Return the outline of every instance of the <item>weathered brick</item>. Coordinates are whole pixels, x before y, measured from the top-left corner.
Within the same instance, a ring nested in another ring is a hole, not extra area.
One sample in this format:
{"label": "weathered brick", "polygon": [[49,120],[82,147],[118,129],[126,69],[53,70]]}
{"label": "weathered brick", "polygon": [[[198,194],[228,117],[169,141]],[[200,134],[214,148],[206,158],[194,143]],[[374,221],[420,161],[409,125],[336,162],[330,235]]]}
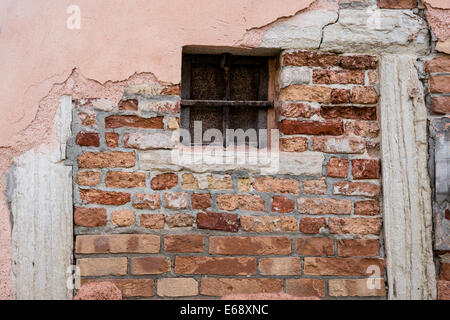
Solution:
{"label": "weathered brick", "polygon": [[450,72],[450,56],[448,55],[444,55],[442,56],[438,56],[431,60],[425,62],[425,71],[429,73],[446,73]]}
{"label": "weathered brick", "polygon": [[280,111],[281,115],[290,118],[299,118],[297,117],[305,118],[309,118],[311,115],[311,106],[307,104],[303,103],[287,102],[282,102],[280,109]]}
{"label": "weathered brick", "polygon": [[145,172],[130,172],[112,171],[108,171],[105,179],[105,183],[106,187],[111,188],[126,188],[145,187]]}
{"label": "weathered brick", "polygon": [[169,117],[167,121],[167,128],[170,130],[176,130],[180,128],[180,119],[178,118],[173,117]]}
{"label": "weathered brick", "polygon": [[352,174],[354,179],[379,179],[380,177],[379,171],[380,171],[379,161],[378,160],[370,159],[353,159],[352,162]]}
{"label": "weathered brick", "polygon": [[99,147],[100,143],[99,134],[95,132],[91,132],[83,131],[77,134],[76,139],[76,143],[81,146]]}
{"label": "weathered brick", "polygon": [[274,196],[272,202],[272,207],[271,207],[273,212],[284,213],[288,213],[293,211],[294,209],[295,204],[294,200],[281,196]]}
{"label": "weathered brick", "polygon": [[[374,87],[370,87],[356,86],[358,87],[353,87],[352,92],[352,103],[359,104],[374,104],[378,102],[378,95]],[[365,119],[368,120],[370,119]]]}
{"label": "weathered brick", "polygon": [[364,153],[365,147],[365,141],[358,137],[324,137],[312,137],[312,150],[317,151],[328,153],[355,153],[359,154]]}
{"label": "weathered brick", "polygon": [[123,138],[123,144],[125,148],[131,148],[141,150],[164,149],[173,149],[176,145],[176,136],[169,132],[153,132],[155,131],[147,132],[142,132],[138,132],[126,133]]}
{"label": "weathered brick", "polygon": [[450,281],[438,280],[437,283],[437,294],[438,292],[437,299],[440,300],[450,300]]}
{"label": "weathered brick", "polygon": [[116,148],[118,147],[119,135],[118,133],[110,132],[106,132],[105,135],[105,139],[106,145],[110,148]]}
{"label": "weathered brick", "polygon": [[158,280],[157,285],[157,292],[158,296],[165,297],[173,297],[194,296],[198,295],[198,284],[196,280],[192,278],[164,278]]}
{"label": "weathered brick", "polygon": [[191,195],[191,199],[192,209],[206,209],[210,207],[211,205],[211,197],[210,193],[194,193]]}
{"label": "weathered brick", "polygon": [[379,256],[379,247],[380,249],[379,241],[375,239],[341,239],[337,241],[338,245],[338,255],[343,257],[360,256]]}
{"label": "weathered brick", "polygon": [[239,228],[239,216],[236,214],[224,213],[214,212],[210,212],[202,212],[197,214],[197,227],[200,229],[205,229],[225,231],[233,232],[237,232]]}
{"label": "weathered brick", "polygon": [[340,104],[351,103],[351,94],[350,90],[346,89],[332,89],[331,96],[331,103],[334,104]]}
{"label": "weathered brick", "polygon": [[342,55],[340,56],[339,57],[339,64],[342,68],[347,69],[376,69],[378,60],[376,56],[362,55],[350,55],[348,56]]}
{"label": "weathered brick", "polygon": [[359,71],[337,70],[325,70],[315,69],[313,72],[313,83],[320,84],[364,84],[365,78],[364,71]]}
{"label": "weathered brick", "polygon": [[[329,295],[336,297],[343,297],[348,296],[357,297],[386,296],[386,290],[384,280],[383,278],[373,278],[369,279],[329,279]],[[371,287],[369,288],[368,282],[370,282]],[[374,286],[372,289],[372,284]]]}
{"label": "weathered brick", "polygon": [[118,106],[119,110],[124,111],[137,111],[138,109],[138,100],[136,99],[130,99],[126,100],[123,100],[119,102]]}
{"label": "weathered brick", "polygon": [[285,119],[280,122],[279,126],[279,130],[284,134],[289,135],[299,134],[316,135],[342,135],[344,131],[343,123],[342,120],[311,121],[293,120]]}
{"label": "weathered brick", "polygon": [[163,229],[164,227],[164,215],[162,214],[141,214],[140,217],[140,223],[142,227],[152,229]]}
{"label": "weathered brick", "polygon": [[368,71],[367,74],[370,86],[371,85],[376,85],[378,82],[378,72],[376,71]]}
{"label": "weathered brick", "polygon": [[80,208],[75,208],[74,217],[74,221],[76,226],[90,227],[94,227],[105,226],[107,222],[107,218],[106,209],[102,208],[84,208],[78,207]]}
{"label": "weathered brick", "polygon": [[123,298],[139,297],[143,297],[145,298],[154,296],[155,283],[153,279],[117,279],[109,280],[106,281],[112,281],[122,292]]}
{"label": "weathered brick", "polygon": [[135,216],[134,211],[130,210],[120,210],[116,211],[111,212],[111,223],[121,227],[133,225],[135,222]]}
{"label": "weathered brick", "polygon": [[139,108],[142,111],[152,112],[165,113],[171,113],[175,114],[180,112],[180,103],[179,101],[167,100],[158,101],[160,100],[154,100],[152,101],[148,101],[144,103],[141,104]]}
{"label": "weathered brick", "polygon": [[283,55],[283,65],[288,66],[302,66],[319,67],[323,67],[338,66],[338,56],[333,53],[324,52],[304,51],[294,51],[292,52],[288,52]]}
{"label": "weathered brick", "polygon": [[299,194],[299,181],[297,180],[285,178],[261,177],[254,180],[253,187],[256,191],[264,192],[285,193]]}
{"label": "weathered brick", "polygon": [[118,257],[116,258],[87,258],[77,259],[77,264],[80,268],[81,276],[97,276],[120,275],[127,275],[127,257]]}
{"label": "weathered brick", "polygon": [[365,215],[369,216],[378,215],[380,211],[380,209],[379,204],[377,200],[363,200],[359,201],[355,201],[354,206],[354,214],[357,215]]}
{"label": "weathered brick", "polygon": [[326,198],[297,198],[297,204],[298,212],[305,214],[351,214],[352,204],[351,200],[341,200]]}
{"label": "weathered brick", "polygon": [[260,259],[258,267],[261,274],[266,275],[301,275],[301,263],[299,258],[293,257],[284,257],[282,258],[264,258]]}
{"label": "weathered brick", "polygon": [[363,137],[368,138],[375,138],[378,136],[379,132],[379,126],[377,122],[375,121],[371,121],[357,120],[355,121],[346,121],[345,126],[345,130],[346,134],[349,134]]}
{"label": "weathered brick", "polygon": [[178,176],[174,173],[165,173],[157,175],[151,179],[151,188],[154,190],[166,190],[170,189],[174,187],[178,184]]}
{"label": "weathered brick", "polygon": [[171,253],[200,253],[204,251],[205,240],[203,235],[188,235],[185,234],[181,235],[168,235],[164,237],[164,251]]}
{"label": "weathered brick", "polygon": [[354,182],[340,181],[342,182],[337,182],[333,184],[333,194],[341,195],[345,195],[374,197],[378,197],[380,190],[380,186],[377,184],[366,182]]}
{"label": "weathered brick", "polygon": [[327,256],[334,255],[334,244],[333,239],[327,238],[298,238],[296,241],[296,250],[299,255],[314,256]]}
{"label": "weathered brick", "polygon": [[202,274],[225,275],[252,275],[256,273],[256,258],[241,257],[237,258],[231,257],[191,257],[185,256],[181,257],[179,256],[175,258],[175,273],[180,274]]}
{"label": "weathered brick", "polygon": [[347,159],[340,158],[336,158],[332,157],[329,161],[326,166],[327,176],[331,177],[340,178],[346,178],[348,174],[349,164],[349,160]]}
{"label": "weathered brick", "polygon": [[160,195],[158,194],[145,194],[142,193],[138,194],[134,194],[132,202],[132,206],[137,209],[147,209],[152,210],[159,209],[160,207]]}
{"label": "weathered brick", "polygon": [[184,227],[189,227],[193,225],[194,223],[194,217],[188,214],[182,213],[176,213],[178,214],[170,215],[166,216],[166,222],[169,228]]}
{"label": "weathered brick", "polygon": [[375,218],[329,218],[328,224],[330,233],[335,234],[370,234],[379,235],[381,230],[381,219]]}
{"label": "weathered brick", "polygon": [[320,113],[323,118],[328,119],[333,119],[340,118],[349,119],[372,120],[377,120],[376,107],[368,107],[346,106],[322,106],[320,109]]}
{"label": "weathered brick", "polygon": [[282,89],[280,95],[280,99],[285,101],[294,100],[298,100],[314,102],[325,103],[330,103],[331,99],[331,88],[318,86],[302,85],[291,85]]}
{"label": "weathered brick", "polygon": [[440,274],[439,279],[444,280],[450,281],[450,263],[441,263],[440,272]]}
{"label": "weathered brick", "polygon": [[95,126],[96,124],[96,117],[95,112],[91,111],[87,112],[79,112],[78,115],[81,121],[81,125],[84,126]]}
{"label": "weathered brick", "polygon": [[160,239],[158,235],[121,234],[116,234],[112,235],[81,235],[76,237],[76,253],[83,254],[106,253],[158,253],[160,250]]}
{"label": "weathered brick", "polygon": [[367,271],[369,266],[378,266],[382,272],[384,269],[384,260],[372,258],[332,258],[304,257],[304,274],[307,275],[336,276],[370,276],[372,273]]}
{"label": "weathered brick", "polygon": [[171,271],[171,263],[170,258],[166,257],[140,257],[136,258],[131,258],[131,274],[136,275],[164,274]]}
{"label": "weathered brick", "polygon": [[208,175],[207,177],[208,189],[219,190],[232,190],[233,188],[231,177],[232,176],[226,175]]}
{"label": "weathered brick", "polygon": [[78,164],[79,168],[104,168],[113,167],[126,168],[130,168],[135,166],[136,158],[135,152],[127,152],[112,151],[108,152],[98,152],[100,153],[87,152],[83,154],[78,157]]}
{"label": "weathered brick", "polygon": [[149,118],[144,118],[134,115],[113,115],[105,118],[105,128],[112,129],[124,127],[142,128],[151,129],[164,129],[163,117],[161,116]]}
{"label": "weathered brick", "polygon": [[378,7],[384,9],[409,9],[416,8],[418,3],[417,4],[417,0],[378,0]]}
{"label": "weathered brick", "polygon": [[100,182],[101,177],[101,173],[96,171],[79,171],[77,175],[76,182],[77,184],[85,186],[95,186],[99,184]]}
{"label": "weathered brick", "polygon": [[220,237],[214,236],[210,238],[210,254],[233,255],[286,255],[291,253],[291,239],[284,237],[236,237],[222,236]]}
{"label": "weathered brick", "polygon": [[177,192],[175,193],[164,193],[164,195],[165,207],[171,209],[186,209],[188,206],[188,194],[184,192]]}
{"label": "weathered brick", "polygon": [[184,173],[186,174],[182,174],[182,182],[181,184],[183,189],[192,190],[194,190],[199,189],[199,185],[197,180],[193,174],[189,173]]}
{"label": "weathered brick", "polygon": [[264,279],[260,278],[244,279],[220,278],[202,278],[200,285],[200,294],[208,296],[223,296],[233,294],[247,294],[281,292],[283,285],[283,279]]}
{"label": "weathered brick", "polygon": [[327,225],[326,218],[319,218],[303,217],[300,222],[300,230],[302,233],[311,234],[318,234],[323,227],[324,229]]}
{"label": "weathered brick", "polygon": [[280,151],[285,152],[303,152],[307,150],[308,148],[308,138],[304,137],[294,137],[290,138],[280,138],[279,143]]}
{"label": "weathered brick", "polygon": [[251,190],[251,186],[252,184],[249,178],[239,178],[237,183],[238,189],[241,192],[250,192]]}
{"label": "weathered brick", "polygon": [[304,180],[303,183],[303,192],[307,194],[324,194],[326,193],[327,185],[325,179],[319,179],[317,180]]}
{"label": "weathered brick", "polygon": [[450,96],[440,96],[436,97],[432,97],[431,100],[431,111],[436,114],[446,114],[450,113]]}
{"label": "weathered brick", "polygon": [[222,210],[228,211],[232,211],[238,209],[248,211],[266,211],[265,204],[262,198],[256,195],[236,194],[222,194],[217,196],[216,201],[218,208]]}
{"label": "weathered brick", "polygon": [[324,297],[325,293],[325,281],[317,279],[286,279],[286,293],[294,296],[303,297]]}
{"label": "weathered brick", "polygon": [[429,81],[430,92],[433,93],[450,93],[450,75],[436,75],[434,76],[430,76]]}
{"label": "weathered brick", "polygon": [[298,225],[297,221],[295,217],[285,217],[259,216],[240,216],[241,226],[241,230],[248,232],[294,232],[298,230]]}
{"label": "weathered brick", "polygon": [[91,203],[105,205],[121,205],[125,204],[129,202],[131,197],[129,193],[120,192],[106,191],[91,189],[79,189],[80,195],[83,202],[87,203]]}

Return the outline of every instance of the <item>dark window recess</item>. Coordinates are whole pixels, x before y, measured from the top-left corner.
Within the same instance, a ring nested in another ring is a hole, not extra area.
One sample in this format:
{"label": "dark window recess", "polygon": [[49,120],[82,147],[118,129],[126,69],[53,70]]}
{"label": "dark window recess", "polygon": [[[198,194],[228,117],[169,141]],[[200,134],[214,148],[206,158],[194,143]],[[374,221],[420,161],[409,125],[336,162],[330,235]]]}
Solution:
{"label": "dark window recess", "polygon": [[[259,129],[267,129],[267,109],[273,107],[273,102],[268,102],[268,57],[235,56],[230,54],[221,55],[184,55],[182,63],[181,101],[181,127],[190,131],[192,141],[194,145],[194,121],[202,121],[202,134],[209,129],[217,129],[223,135],[224,141],[214,141],[214,137],[209,141],[203,140],[201,144],[222,143],[226,146],[231,143],[232,137],[226,137],[227,129],[241,129],[245,132],[249,129],[255,129],[259,143],[259,147],[266,147],[267,134],[259,139]],[[235,145],[243,142],[234,138]],[[248,144],[248,137],[244,144]]]}

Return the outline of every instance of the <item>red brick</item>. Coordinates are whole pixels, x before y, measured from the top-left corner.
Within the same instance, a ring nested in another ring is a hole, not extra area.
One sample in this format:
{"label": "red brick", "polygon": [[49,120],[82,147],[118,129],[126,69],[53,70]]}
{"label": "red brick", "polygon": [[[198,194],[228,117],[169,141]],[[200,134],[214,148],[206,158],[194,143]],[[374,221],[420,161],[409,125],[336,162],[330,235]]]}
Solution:
{"label": "red brick", "polygon": [[106,191],[91,189],[79,189],[81,199],[86,203],[92,203],[104,205],[121,205],[125,204],[129,202],[131,197],[129,193],[120,192]]}
{"label": "red brick", "polygon": [[436,75],[434,76],[430,76],[429,81],[430,92],[433,93],[450,93],[450,75]]}
{"label": "red brick", "polygon": [[380,249],[379,241],[375,239],[341,239],[337,241],[338,245],[338,255],[343,257],[360,256],[379,256],[379,247]]}
{"label": "red brick", "polygon": [[378,136],[379,130],[379,126],[377,122],[375,121],[361,121],[355,120],[357,121],[346,121],[345,126],[345,130],[346,134],[349,134],[359,136],[366,138],[375,138]]}
{"label": "red brick", "polygon": [[176,213],[178,214],[170,215],[166,216],[166,224],[167,224],[169,228],[186,227],[192,226],[194,223],[194,217],[188,214],[182,213]]}
{"label": "red brick", "polygon": [[333,194],[341,195],[356,196],[378,197],[380,190],[380,186],[377,184],[366,182],[351,182],[344,181],[340,182],[333,183]]}
{"label": "red brick", "polygon": [[253,187],[256,191],[264,192],[285,193],[299,194],[299,181],[293,179],[283,178],[261,177],[254,180]]}
{"label": "red brick", "polygon": [[98,133],[92,132],[82,131],[77,134],[76,139],[76,143],[81,146],[99,147],[100,143],[100,141]]}
{"label": "red brick", "polygon": [[79,168],[103,168],[112,167],[127,168],[134,167],[136,160],[136,156],[135,152],[124,152],[113,151],[109,152],[98,152],[100,153],[87,152],[83,154],[78,157],[78,164]]}
{"label": "red brick", "polygon": [[265,204],[263,199],[259,196],[255,195],[239,194],[221,194],[216,197],[216,202],[219,209],[227,211],[233,211],[237,209],[249,211],[259,212],[257,211],[265,212],[266,210]]}
{"label": "red brick", "polygon": [[96,171],[79,171],[77,175],[76,182],[77,184],[85,186],[94,186],[99,184],[101,179],[101,173]]}
{"label": "red brick", "polygon": [[197,227],[200,229],[205,229],[225,231],[233,232],[237,232],[239,228],[239,217],[237,214],[223,213],[215,212],[211,212],[205,211],[207,212],[202,212],[197,214]]}
{"label": "red brick", "polygon": [[328,224],[329,228],[329,232],[332,234],[370,234],[379,235],[381,231],[381,219],[375,218],[329,218]]}
{"label": "red brick", "polygon": [[283,283],[283,279],[264,279],[260,278],[244,279],[220,278],[202,278],[200,285],[200,294],[208,296],[222,296],[234,294],[243,294],[266,293],[277,293],[282,291]]}
{"label": "red brick", "polygon": [[160,237],[156,235],[120,234],[116,234],[112,235],[85,235],[77,236],[76,239],[75,252],[81,254],[108,253],[158,253],[160,250]]}
{"label": "red brick", "polygon": [[338,56],[333,53],[322,52],[302,51],[295,51],[293,52],[289,52],[283,55],[283,64],[286,66],[300,66],[321,67],[325,67],[327,68],[331,66],[338,66]]}
{"label": "red brick", "polygon": [[378,7],[384,9],[409,9],[416,8],[417,6],[417,0],[378,0]]}
{"label": "red brick", "polygon": [[350,90],[346,89],[332,89],[331,96],[331,103],[334,104],[338,104],[351,103],[351,95]]}
{"label": "red brick", "polygon": [[220,237],[214,236],[210,238],[210,254],[233,255],[287,255],[291,253],[291,239],[284,237],[237,237],[222,236]]}
{"label": "red brick", "polygon": [[377,67],[377,62],[378,60],[376,56],[362,55],[354,55],[346,56],[342,55],[340,56],[339,57],[339,63],[342,68],[347,69],[376,69]]}
{"label": "red brick", "polygon": [[123,100],[119,102],[118,106],[120,111],[137,111],[138,109],[138,100],[134,99],[129,99],[127,100]]}
{"label": "red brick", "polygon": [[112,129],[123,127],[143,128],[152,129],[164,129],[163,117],[161,116],[150,118],[143,118],[138,116],[132,115],[113,115],[105,118],[105,128]]}
{"label": "red brick", "polygon": [[285,152],[303,152],[307,150],[308,148],[308,138],[304,137],[294,137],[290,138],[280,138],[279,143],[280,151]]}
{"label": "red brick", "polygon": [[324,229],[327,225],[326,218],[317,218],[303,217],[300,222],[300,230],[302,233],[311,234],[318,234],[323,227]]}
{"label": "red brick", "polygon": [[156,176],[152,178],[151,183],[151,188],[154,190],[166,190],[170,189],[174,187],[178,184],[178,177],[176,174],[172,173],[164,173]]}
{"label": "red brick", "polygon": [[352,205],[351,200],[342,200],[327,198],[297,198],[297,209],[299,213],[308,214],[338,214],[342,215],[351,213]]}
{"label": "red brick", "polygon": [[162,274],[171,271],[171,265],[170,258],[166,257],[140,257],[138,258],[131,258],[131,274],[136,275]]}
{"label": "red brick", "polygon": [[450,71],[450,56],[448,55],[443,55],[445,56],[440,56],[436,57],[433,59],[425,62],[425,71],[429,73],[449,73]]}
{"label": "red brick", "polygon": [[79,119],[80,117],[82,127],[83,126],[95,126],[96,124],[96,117],[95,112],[81,112],[79,113],[78,114]]}
{"label": "red brick", "polygon": [[299,258],[295,257],[283,257],[281,258],[260,258],[259,263],[258,269],[259,268],[261,274],[266,275],[301,275],[301,262]]}
{"label": "red brick", "polygon": [[281,115],[290,118],[299,118],[297,117],[305,118],[309,118],[311,115],[311,109],[310,105],[303,103],[287,102],[283,102],[280,109]]}
{"label": "red brick", "polygon": [[118,147],[119,135],[118,133],[111,132],[107,132],[105,133],[105,137],[106,145],[110,148],[116,148]]}
{"label": "red brick", "polygon": [[109,280],[106,281],[112,281],[122,292],[123,298],[139,297],[143,297],[145,298],[154,296],[155,283],[153,279],[117,279]]}
{"label": "red brick", "polygon": [[284,134],[289,135],[297,134],[318,135],[342,135],[344,131],[343,122],[338,120],[315,121],[311,121],[291,120],[285,119],[280,122],[279,127],[280,131]]}
{"label": "red brick", "polygon": [[87,258],[77,259],[77,264],[79,267],[81,272],[81,276],[98,276],[121,275],[127,275],[127,257],[118,257],[116,258]]}
{"label": "red brick", "polygon": [[210,193],[195,193],[191,195],[191,199],[192,209],[206,209],[210,207],[211,205],[211,197]]}
{"label": "red brick", "polygon": [[340,178],[346,178],[348,174],[349,165],[349,161],[348,159],[338,158],[331,158],[327,164],[326,168],[327,174],[327,176],[331,177]]}
{"label": "red brick", "polygon": [[443,263],[441,264],[440,273],[440,277],[438,277],[442,280],[446,280],[450,281],[450,263]]}
{"label": "red brick", "polygon": [[108,171],[105,179],[105,183],[106,187],[111,188],[126,188],[145,187],[145,172],[130,172],[112,171]]}
{"label": "red brick", "polygon": [[165,297],[176,297],[197,296],[198,294],[198,284],[196,280],[192,278],[163,278],[158,280],[157,285],[157,292],[158,296]]}
{"label": "red brick", "polygon": [[333,239],[327,238],[298,238],[296,241],[296,250],[299,255],[314,256],[327,256],[334,255],[334,243]]}
{"label": "red brick", "polygon": [[176,96],[180,95],[180,85],[176,84],[174,85],[169,85],[162,89],[161,94],[164,95],[176,95]]}
{"label": "red brick", "polygon": [[293,211],[295,203],[294,200],[281,196],[274,196],[272,202],[272,207],[271,207],[273,212],[284,213],[288,213]]}
{"label": "red brick", "polygon": [[286,101],[293,100],[297,100],[313,102],[326,103],[330,103],[331,99],[331,88],[319,86],[305,85],[291,85],[282,89],[280,95],[280,99]]}
{"label": "red brick", "polygon": [[188,206],[188,194],[185,192],[177,192],[175,193],[164,193],[164,195],[165,207],[169,209],[186,209]]}
{"label": "red brick", "polygon": [[164,215],[162,214],[141,214],[140,217],[140,223],[142,227],[152,229],[163,229],[164,227]]}
{"label": "red brick", "polygon": [[275,216],[277,217],[269,216],[240,216],[241,226],[241,230],[248,232],[294,232],[298,230],[298,225],[297,221],[295,217],[283,217]]}
{"label": "red brick", "polygon": [[[383,278],[373,278],[369,279],[333,279],[329,280],[329,295],[333,297],[361,297],[378,296],[382,297],[386,296],[386,290],[384,280]],[[368,284],[369,280],[370,282],[374,281],[378,282],[378,287],[373,288],[369,288]]]}
{"label": "red brick", "polygon": [[328,153],[354,153],[359,154],[364,153],[365,147],[365,142],[362,138],[356,137],[342,137],[312,137],[312,150],[317,151]]}
{"label": "red brick", "polygon": [[133,197],[132,206],[137,209],[147,209],[152,210],[159,209],[160,207],[160,195],[158,194],[144,194],[140,193],[142,194],[135,194]]}
{"label": "red brick", "polygon": [[106,209],[102,208],[75,208],[74,215],[74,219],[75,225],[79,226],[88,227],[94,227],[105,226],[107,222],[107,218]]}
{"label": "red brick", "polygon": [[438,280],[437,283],[437,288],[438,294],[437,299],[440,300],[450,300],[450,281]]}
{"label": "red brick", "polygon": [[380,177],[379,170],[380,172],[379,162],[378,160],[368,159],[355,159],[353,160],[352,161],[352,174],[354,179],[379,179]]}
{"label": "red brick", "polygon": [[304,180],[302,184],[303,184],[303,193],[308,194],[326,194],[327,187],[326,180],[322,178],[323,179],[311,180]]}
{"label": "red brick", "polygon": [[256,273],[256,258],[241,257],[237,258],[231,257],[191,257],[185,256],[181,257],[179,256],[175,258],[175,273],[180,274],[202,274],[225,275],[252,275]]}
{"label": "red brick", "polygon": [[134,211],[130,210],[116,210],[118,211],[113,211],[111,214],[111,223],[121,227],[133,225],[135,222],[135,216]]}
{"label": "red brick", "polygon": [[200,253],[204,251],[205,240],[203,235],[168,235],[164,237],[164,251],[171,253]]}
{"label": "red brick", "polygon": [[313,83],[320,84],[364,84],[365,78],[364,71],[335,70],[320,70],[317,69],[313,71]]}
{"label": "red brick", "polygon": [[294,296],[303,297],[316,297],[320,298],[325,296],[325,281],[317,279],[286,279],[286,293]]}
{"label": "red brick", "polygon": [[353,87],[352,92],[352,103],[357,104],[373,104],[377,103],[378,99],[378,95],[374,87],[370,87],[356,86],[358,87]]}
{"label": "red brick", "polygon": [[450,96],[441,96],[437,97],[432,97],[431,100],[431,111],[436,114],[446,114],[450,113]]}
{"label": "red brick", "polygon": [[377,200],[363,200],[361,201],[355,201],[354,206],[354,214],[357,215],[362,215],[371,216],[378,215],[380,211],[380,208]]}
{"label": "red brick", "polygon": [[367,271],[370,265],[379,267],[382,273],[384,269],[384,260],[372,258],[330,258],[304,257],[304,274],[307,275],[334,276],[369,276],[373,273]]}
{"label": "red brick", "polygon": [[332,106],[322,106],[320,109],[320,113],[323,118],[328,119],[343,118],[348,119],[371,120],[377,120],[376,107],[368,107],[346,106],[340,106],[336,107]]}

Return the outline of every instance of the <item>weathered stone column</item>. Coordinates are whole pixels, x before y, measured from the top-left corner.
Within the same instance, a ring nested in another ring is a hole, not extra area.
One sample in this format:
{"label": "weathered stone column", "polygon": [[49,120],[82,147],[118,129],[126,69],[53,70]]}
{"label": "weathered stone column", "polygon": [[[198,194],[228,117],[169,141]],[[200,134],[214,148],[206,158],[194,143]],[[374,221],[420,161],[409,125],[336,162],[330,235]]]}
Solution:
{"label": "weathered stone column", "polygon": [[387,260],[387,273],[389,288],[389,299],[436,299],[435,267],[433,262],[432,243],[432,222],[431,189],[427,166],[428,156],[427,129],[427,114],[423,96],[423,87],[418,78],[414,56],[402,55],[386,55],[381,57],[380,81],[381,85],[380,117],[382,132],[382,156],[385,245]]}

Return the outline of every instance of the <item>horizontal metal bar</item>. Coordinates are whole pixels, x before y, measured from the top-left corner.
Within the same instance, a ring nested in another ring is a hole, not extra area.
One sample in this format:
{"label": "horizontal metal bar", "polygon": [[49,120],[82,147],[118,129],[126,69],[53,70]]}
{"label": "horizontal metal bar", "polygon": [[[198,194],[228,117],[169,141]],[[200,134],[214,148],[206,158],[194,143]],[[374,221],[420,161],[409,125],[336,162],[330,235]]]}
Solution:
{"label": "horizontal metal bar", "polygon": [[232,107],[241,106],[245,107],[266,108],[272,108],[274,105],[273,101],[239,101],[217,100],[181,100],[181,106],[200,107]]}

